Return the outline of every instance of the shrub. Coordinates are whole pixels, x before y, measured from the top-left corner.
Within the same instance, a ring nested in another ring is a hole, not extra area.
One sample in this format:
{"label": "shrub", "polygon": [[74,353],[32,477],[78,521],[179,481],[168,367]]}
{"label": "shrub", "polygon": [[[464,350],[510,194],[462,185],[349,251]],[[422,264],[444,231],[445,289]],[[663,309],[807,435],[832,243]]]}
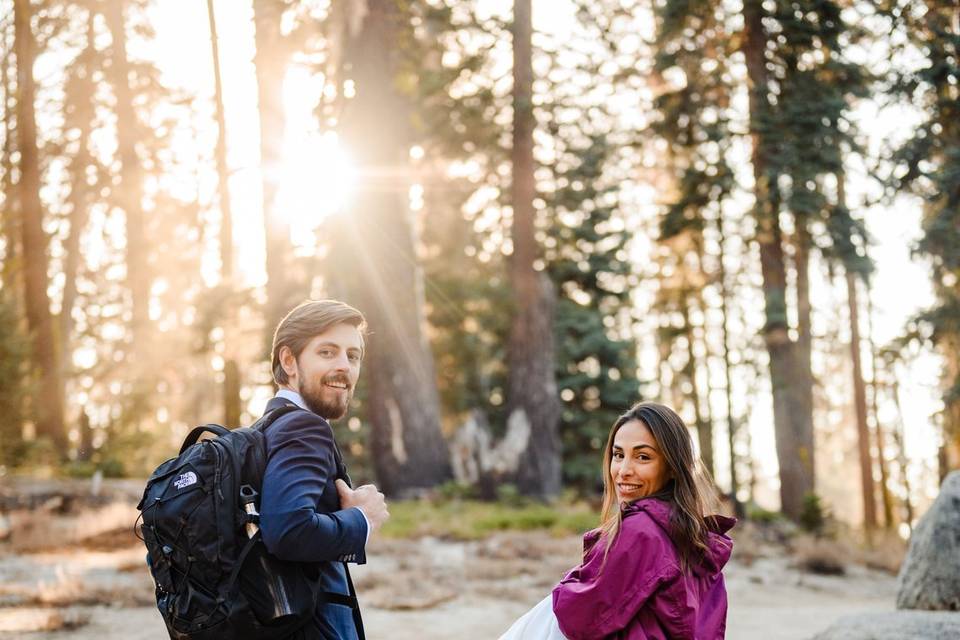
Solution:
{"label": "shrub", "polygon": [[813,493],[807,493],[804,497],[802,510],[799,519],[799,524],[805,531],[819,535],[823,534],[830,515],[819,496]]}

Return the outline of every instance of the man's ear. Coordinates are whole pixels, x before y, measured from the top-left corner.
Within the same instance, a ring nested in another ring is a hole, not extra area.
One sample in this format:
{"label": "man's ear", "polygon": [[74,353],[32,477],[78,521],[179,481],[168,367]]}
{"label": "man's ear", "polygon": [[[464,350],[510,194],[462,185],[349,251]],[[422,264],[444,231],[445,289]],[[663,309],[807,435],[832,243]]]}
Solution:
{"label": "man's ear", "polygon": [[296,358],[288,346],[281,346],[279,353],[279,359],[282,367],[288,377],[296,377],[297,365]]}

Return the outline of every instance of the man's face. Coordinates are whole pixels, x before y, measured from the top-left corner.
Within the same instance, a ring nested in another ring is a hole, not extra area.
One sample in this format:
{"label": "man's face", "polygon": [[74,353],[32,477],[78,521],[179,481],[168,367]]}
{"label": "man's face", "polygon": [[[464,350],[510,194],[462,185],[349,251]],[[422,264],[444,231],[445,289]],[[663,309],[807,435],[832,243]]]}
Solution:
{"label": "man's face", "polygon": [[359,375],[364,345],[359,330],[351,324],[341,323],[316,336],[310,340],[298,357],[294,358],[289,348],[281,349],[281,362],[289,378],[289,387],[298,392],[310,410],[329,420],[338,419],[346,413]]}

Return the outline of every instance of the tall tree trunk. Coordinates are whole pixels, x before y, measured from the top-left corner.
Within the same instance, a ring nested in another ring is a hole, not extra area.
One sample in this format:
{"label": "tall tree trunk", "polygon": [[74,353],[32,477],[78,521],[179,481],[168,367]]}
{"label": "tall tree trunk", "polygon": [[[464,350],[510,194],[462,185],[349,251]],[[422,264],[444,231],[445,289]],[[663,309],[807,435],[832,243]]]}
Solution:
{"label": "tall tree trunk", "polygon": [[716,224],[718,235],[718,280],[720,297],[722,346],[722,354],[724,366],[724,376],[725,380],[724,393],[726,409],[730,475],[730,498],[737,516],[742,518],[744,514],[743,508],[738,498],[739,481],[737,469],[738,460],[735,447],[736,441],[737,425],[733,413],[733,381],[728,320],[729,320],[727,272],[725,264],[726,246],[726,235],[724,227],[724,212],[722,202],[718,208]]}
{"label": "tall tree trunk", "polygon": [[[694,291],[684,292],[684,299],[682,313],[686,335],[688,360],[685,369],[685,374],[691,385],[692,390],[690,400],[693,404],[701,460],[711,476],[715,475],[712,426],[711,421],[705,418],[703,410],[703,393],[699,386],[697,375],[697,359],[695,353],[695,329],[691,323],[691,310],[693,303]],[[706,399],[709,404],[709,393]]]}
{"label": "tall tree trunk", "polygon": [[867,421],[867,411],[864,379],[863,379],[861,363],[858,300],[855,273],[848,269],[845,273],[851,333],[851,354],[853,366],[853,384],[858,436],[858,448],[861,474],[862,496],[864,512],[864,525],[869,530],[876,529],[877,522],[872,459],[870,448],[870,436]]}
{"label": "tall tree trunk", "polygon": [[95,161],[88,148],[95,108],[93,101],[95,86],[92,77],[94,69],[93,59],[96,55],[95,42],[95,15],[91,10],[88,15],[85,50],[78,70],[79,78],[76,94],[80,97],[73,106],[78,130],[78,144],[77,155],[72,159],[69,170],[71,177],[70,193],[68,199],[70,206],[68,235],[64,244],[64,283],[61,308],[59,334],[64,376],[69,376],[71,368],[71,343],[74,326],[73,313],[77,295],[77,278],[81,259],[80,248],[80,238],[89,218],[89,196],[90,188],[87,182],[87,170]]}
{"label": "tall tree trunk", "polygon": [[899,386],[896,376],[891,374],[891,394],[897,414],[897,420],[894,435],[895,445],[897,449],[897,457],[901,479],[904,491],[905,520],[912,534],[914,516],[909,473],[909,468],[905,450],[903,413],[899,396]]}
{"label": "tall tree trunk", "polygon": [[37,400],[33,405],[38,435],[50,438],[61,456],[66,457],[67,440],[64,423],[64,410],[62,392],[62,380],[47,293],[47,249],[48,239],[42,225],[44,212],[39,194],[40,184],[39,159],[34,106],[35,92],[33,69],[35,57],[29,0],[14,0],[15,39],[18,79],[17,128],[20,157],[19,203],[22,216],[21,222],[25,305],[28,324],[32,339],[32,358],[37,370],[38,384]]}
{"label": "tall tree trunk", "polygon": [[[219,240],[221,267],[221,284],[232,293],[234,286],[233,226],[232,209],[229,188],[229,172],[227,162],[225,112],[224,108],[217,27],[213,0],[207,0],[207,7],[214,77],[215,116],[218,128],[215,158],[218,178],[218,200],[221,214]],[[236,358],[233,319],[225,312],[223,320],[224,362],[223,404],[224,408],[224,424],[229,427],[239,426],[241,418],[240,373]]]}
{"label": "tall tree trunk", "polygon": [[810,452],[803,462],[815,471],[813,417],[814,402],[813,393],[814,381],[812,371],[812,306],[810,296],[809,262],[812,243],[807,214],[796,214],[795,266],[796,270],[797,304],[797,339],[795,347],[796,357],[796,398],[801,416],[809,419],[798,419],[796,423],[797,438],[802,451]]}
{"label": "tall tree trunk", "polygon": [[287,3],[282,0],[259,0],[253,3],[254,13],[256,51],[254,57],[259,97],[261,172],[267,282],[266,293],[265,328],[271,333],[292,305],[299,301],[294,298],[290,283],[288,258],[291,251],[289,224],[278,207],[285,128],[285,118],[282,100],[284,76],[289,58],[288,46],[281,31],[281,19]]}
{"label": "tall tree trunk", "polygon": [[882,424],[880,420],[879,405],[880,386],[878,380],[878,371],[879,363],[874,339],[873,322],[873,305],[870,287],[867,283],[867,339],[871,361],[871,412],[874,418],[876,432],[878,465],[880,473],[880,485],[885,527],[891,530],[895,525],[893,498],[890,489],[888,465],[886,454],[886,438]]}
{"label": "tall tree trunk", "polygon": [[782,510],[789,518],[798,519],[803,509],[804,497],[814,491],[813,449],[804,444],[804,434],[812,431],[812,416],[804,415],[797,392],[798,382],[795,347],[789,336],[786,300],[786,272],[779,219],[776,178],[768,171],[769,145],[767,138],[771,125],[771,109],[767,95],[768,79],[765,54],[767,39],[763,24],[764,11],[761,0],[745,0],[743,9],[745,37],[743,46],[749,83],[749,108],[753,143],[752,160],[755,182],[754,193],[755,199],[754,214],[757,224],[756,241],[759,245],[766,315],[763,333],[768,354],[773,401],[775,439],[780,471],[780,493]]}
{"label": "tall tree trunk", "polygon": [[218,129],[215,153],[215,157],[218,179],[217,192],[221,216],[220,223],[219,244],[221,264],[221,279],[228,284],[232,283],[233,273],[233,232],[232,207],[229,192],[229,173],[227,159],[225,114],[220,63],[218,34],[213,0],[206,0],[214,77],[214,95],[215,117]]}
{"label": "tall tree trunk", "polygon": [[127,54],[126,26],[122,2],[112,1],[103,4],[105,23],[112,37],[111,60],[108,77],[116,100],[115,111],[117,118],[117,154],[120,166],[119,173],[120,179],[115,198],[125,215],[127,284],[131,298],[131,315],[132,351],[138,368],[146,366],[140,355],[147,343],[149,324],[149,305],[151,278],[148,270],[146,236],[146,220],[143,209],[143,173],[137,147],[140,136],[140,126],[134,105],[134,96],[131,79],[131,67]]}
{"label": "tall tree trunk", "polygon": [[512,160],[512,234],[513,252],[509,263],[514,309],[508,345],[508,420],[520,420],[529,425],[530,438],[517,475],[518,488],[525,494],[545,498],[557,497],[561,488],[561,454],[558,430],[560,403],[555,379],[553,319],[555,296],[550,279],[542,269],[538,270],[535,263],[539,252],[535,234],[535,190],[533,144],[534,129],[532,51],[532,15],[531,0],[515,0],[513,28],[513,101]]}
{"label": "tall tree trunk", "polygon": [[448,452],[441,433],[439,399],[433,360],[425,332],[424,287],[415,247],[413,217],[409,205],[409,149],[411,137],[411,105],[397,90],[397,50],[403,46],[410,18],[395,0],[370,0],[360,29],[350,41],[346,57],[356,89],[355,97],[346,103],[342,119],[343,139],[363,179],[354,210],[337,223],[337,232],[346,235],[331,243],[330,285],[345,290],[366,316],[371,330],[367,340],[364,369],[367,381],[365,404],[371,426],[371,443],[377,476],[383,492],[399,496],[432,487],[453,477]]}
{"label": "tall tree trunk", "polygon": [[[952,397],[945,401],[942,426],[943,442],[940,453],[939,475],[941,483],[951,471],[960,470],[960,399]],[[950,385],[957,384],[960,379],[960,337],[947,335],[940,340],[940,351],[945,355],[944,374],[943,379]]]}
{"label": "tall tree trunk", "polygon": [[[13,78],[11,72],[14,56],[6,56],[0,63],[0,81],[3,98],[4,143],[0,163],[0,169],[3,173],[2,187],[4,196],[3,210],[1,219],[4,247],[4,257],[0,275],[0,283],[8,300],[14,302],[21,299],[18,273],[20,234],[18,198],[13,178],[13,155],[16,131],[14,124],[15,119],[11,99],[14,92],[12,85]],[[0,43],[6,52],[12,48],[9,43],[6,31],[4,31]]]}

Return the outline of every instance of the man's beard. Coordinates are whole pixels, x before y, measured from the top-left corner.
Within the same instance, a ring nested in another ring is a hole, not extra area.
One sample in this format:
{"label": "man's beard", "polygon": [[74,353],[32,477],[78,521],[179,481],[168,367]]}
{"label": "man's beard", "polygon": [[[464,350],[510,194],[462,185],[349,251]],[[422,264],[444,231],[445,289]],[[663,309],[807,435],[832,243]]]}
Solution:
{"label": "man's beard", "polygon": [[[299,392],[309,410],[328,420],[337,420],[346,414],[352,395],[352,387],[347,376],[340,374],[330,374],[315,382],[307,380],[303,375],[302,369],[297,376],[304,382],[301,386]],[[347,385],[347,390],[343,392],[334,392],[323,385],[329,382],[339,382]]]}

